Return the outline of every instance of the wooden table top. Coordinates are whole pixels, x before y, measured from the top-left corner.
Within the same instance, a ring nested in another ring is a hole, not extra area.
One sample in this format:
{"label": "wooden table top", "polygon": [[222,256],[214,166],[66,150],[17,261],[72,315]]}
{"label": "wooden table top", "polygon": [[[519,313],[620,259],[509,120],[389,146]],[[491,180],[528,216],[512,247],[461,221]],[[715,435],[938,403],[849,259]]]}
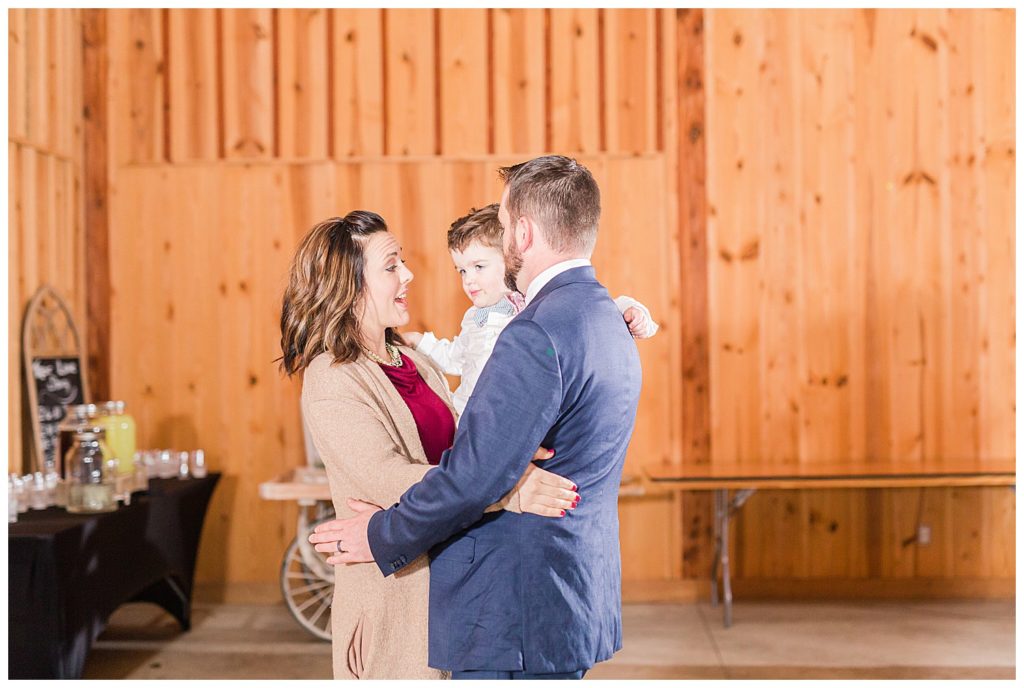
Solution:
{"label": "wooden table top", "polygon": [[691,490],[763,488],[768,489],[788,489],[845,487],[1008,486],[1015,486],[1015,459],[926,461],[889,461],[774,463],[663,464],[646,467],[645,473],[654,484]]}
{"label": "wooden table top", "polygon": [[263,500],[286,501],[300,500],[305,501],[330,501],[331,497],[325,469],[320,468],[300,467],[288,471],[273,479],[259,485],[259,495]]}

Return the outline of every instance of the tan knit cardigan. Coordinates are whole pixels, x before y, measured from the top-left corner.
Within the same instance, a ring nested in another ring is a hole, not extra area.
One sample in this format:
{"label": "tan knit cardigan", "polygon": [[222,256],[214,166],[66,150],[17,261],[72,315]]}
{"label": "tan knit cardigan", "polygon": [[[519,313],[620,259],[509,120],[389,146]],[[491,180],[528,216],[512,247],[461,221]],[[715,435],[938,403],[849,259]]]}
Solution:
{"label": "tan knit cardigan", "polygon": [[[335,510],[339,518],[351,515],[345,499],[354,497],[386,507],[398,502],[401,495],[430,469],[409,407],[377,363],[364,356],[354,362],[332,366],[330,353],[317,356],[304,372],[301,407],[313,441],[325,465]],[[422,556],[386,579],[374,563],[336,566],[332,616],[333,665],[335,678],[389,679],[443,679],[449,674],[427,666],[427,627],[429,572],[427,556]],[[413,361],[422,377],[451,409],[451,394],[446,380],[429,359],[413,350],[402,346],[402,352]],[[518,499],[511,495],[492,507],[518,511]]]}

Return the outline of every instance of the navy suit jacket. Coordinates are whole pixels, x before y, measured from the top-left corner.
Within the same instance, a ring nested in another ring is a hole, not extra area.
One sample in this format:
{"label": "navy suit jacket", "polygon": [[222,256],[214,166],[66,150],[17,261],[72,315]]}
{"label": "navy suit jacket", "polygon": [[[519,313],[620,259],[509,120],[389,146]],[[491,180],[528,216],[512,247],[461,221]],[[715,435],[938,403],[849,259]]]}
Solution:
{"label": "navy suit jacket", "polygon": [[[491,670],[557,673],[589,668],[621,648],[621,572],[617,499],[626,450],[633,430],[641,385],[641,369],[636,346],[621,315],[591,267],[579,267],[557,274],[500,335],[461,418],[453,447],[444,454],[439,465],[403,495],[399,503],[371,517],[368,535],[373,558],[386,577],[430,551],[429,665],[442,670]],[[542,467],[575,482],[582,500],[563,518],[551,518],[501,511],[482,516],[485,509],[514,487],[540,445],[557,453]]]}

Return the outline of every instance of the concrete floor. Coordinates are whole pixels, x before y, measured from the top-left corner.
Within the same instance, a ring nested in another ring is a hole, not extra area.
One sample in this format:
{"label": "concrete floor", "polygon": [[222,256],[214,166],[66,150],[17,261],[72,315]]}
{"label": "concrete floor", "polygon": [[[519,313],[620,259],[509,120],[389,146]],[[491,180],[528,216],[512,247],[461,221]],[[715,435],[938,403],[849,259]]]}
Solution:
{"label": "concrete floor", "polygon": [[[740,602],[734,609],[734,626],[728,630],[722,627],[720,610],[707,604],[634,604],[623,607],[624,647],[614,658],[593,668],[586,679],[1013,679],[1015,675],[1015,604],[1014,600],[982,601],[867,602]],[[120,608],[88,657],[84,679],[325,679],[331,676],[330,644],[309,636],[291,617],[284,605],[194,604],[193,630],[182,634],[171,617],[153,605],[135,603]]]}

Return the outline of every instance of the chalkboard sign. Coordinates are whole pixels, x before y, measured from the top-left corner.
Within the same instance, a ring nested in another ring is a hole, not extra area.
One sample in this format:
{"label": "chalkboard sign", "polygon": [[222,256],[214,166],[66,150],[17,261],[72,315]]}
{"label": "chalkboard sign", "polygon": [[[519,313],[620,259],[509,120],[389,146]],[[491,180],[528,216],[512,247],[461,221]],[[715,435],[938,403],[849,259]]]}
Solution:
{"label": "chalkboard sign", "polygon": [[44,470],[49,467],[58,465],[56,454],[58,447],[58,427],[65,414],[65,406],[84,403],[84,388],[80,360],[76,357],[36,357],[31,360],[32,383],[36,392],[36,405],[39,421],[39,432],[40,446]]}
{"label": "chalkboard sign", "polygon": [[88,376],[81,363],[84,358],[84,352],[72,314],[66,303],[50,285],[43,284],[28,303],[22,324],[23,398],[28,398],[22,408],[32,426],[30,431],[34,441],[22,443],[26,450],[30,450],[22,462],[24,472],[45,471],[48,466],[55,466],[60,463],[57,456],[58,426],[63,418],[65,405],[81,404],[88,400]]}

